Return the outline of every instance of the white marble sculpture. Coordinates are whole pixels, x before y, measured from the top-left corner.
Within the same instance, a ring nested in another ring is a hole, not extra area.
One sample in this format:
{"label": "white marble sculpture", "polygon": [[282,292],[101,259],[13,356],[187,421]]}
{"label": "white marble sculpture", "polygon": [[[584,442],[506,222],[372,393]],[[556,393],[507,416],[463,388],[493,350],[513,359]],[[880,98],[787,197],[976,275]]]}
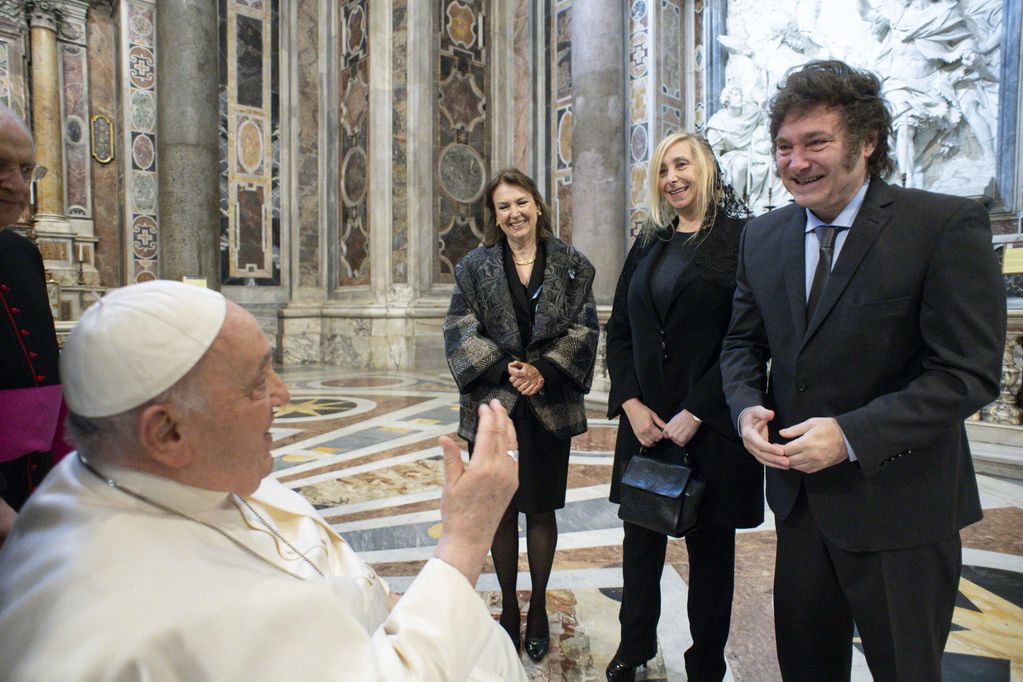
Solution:
{"label": "white marble sculpture", "polygon": [[894,115],[895,149],[899,175],[893,180],[917,187],[963,195],[980,195],[986,192],[995,175],[1002,0],[864,0],[836,3],[813,0],[729,0],[727,33],[718,38],[728,51],[722,106],[707,122],[706,133],[738,191],[746,190],[755,214],[767,208],[769,187],[773,206],[789,201],[770,169],[767,106],[786,70],[812,59],[837,58],[879,74]]}
{"label": "white marble sculpture", "polygon": [[722,107],[705,125],[705,134],[709,143],[715,151],[725,176],[731,180],[735,192],[752,207],[765,208],[770,198],[785,196],[785,190],[779,178],[775,175],[765,109],[763,105],[745,97],[739,86],[733,84],[724,89],[721,96]]}

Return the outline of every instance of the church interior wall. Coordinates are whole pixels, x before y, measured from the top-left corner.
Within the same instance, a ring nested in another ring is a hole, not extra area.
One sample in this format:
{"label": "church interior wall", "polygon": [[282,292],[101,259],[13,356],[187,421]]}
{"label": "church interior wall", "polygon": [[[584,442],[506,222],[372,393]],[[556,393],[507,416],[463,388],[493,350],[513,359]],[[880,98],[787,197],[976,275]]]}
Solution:
{"label": "church interior wall", "polygon": [[[708,134],[737,186],[761,208],[772,179],[769,143],[762,135],[766,86],[756,76],[811,56],[847,56],[832,34],[842,12],[864,47],[855,56],[865,66],[892,72],[885,35],[910,30],[897,23],[919,12],[925,24],[914,45],[937,91],[960,95],[960,113],[941,138],[975,160],[985,153],[964,107],[996,111],[997,192],[1003,205],[991,214],[996,241],[1022,241],[1019,142],[1020,6],[1005,0],[963,0],[922,8],[913,0],[874,0],[862,8],[838,8],[813,0],[637,0],[607,4],[621,11],[621,138],[601,142],[624,161],[619,216],[588,213],[577,165],[580,157],[579,117],[594,86],[573,80],[572,60],[592,37],[572,28],[580,0],[447,0],[437,3],[355,0],[218,0],[219,125],[220,141],[218,240],[219,277],[211,283],[254,312],[283,363],[327,363],[373,369],[445,369],[441,328],[456,262],[483,236],[481,187],[495,169],[514,164],[534,176],[549,202],[557,235],[581,246],[606,269],[619,261],[646,219],[647,163],[654,146],[667,133],[687,128]],[[159,69],[158,4],[150,0],[62,0],[55,15],[32,18],[28,3],[4,3],[0,15],[0,100],[31,119],[33,110],[32,32],[52,23],[61,114],[53,121],[32,121],[35,131],[58,131],[63,177],[55,205],[52,186],[40,185],[38,207],[59,205],[59,213],[29,222],[60,294],[56,310],[66,331],[94,291],[160,276],[162,248],[189,248],[190,244],[161,244],[159,197],[172,178],[160,178]],[[1023,297],[1020,275],[1008,277],[1009,295]],[[602,283],[600,314],[606,319],[610,292]],[[975,63],[965,45],[988,60]],[[777,206],[785,197],[777,190],[769,200]],[[762,178],[758,196],[750,178]],[[728,101],[737,88],[743,99]]]}

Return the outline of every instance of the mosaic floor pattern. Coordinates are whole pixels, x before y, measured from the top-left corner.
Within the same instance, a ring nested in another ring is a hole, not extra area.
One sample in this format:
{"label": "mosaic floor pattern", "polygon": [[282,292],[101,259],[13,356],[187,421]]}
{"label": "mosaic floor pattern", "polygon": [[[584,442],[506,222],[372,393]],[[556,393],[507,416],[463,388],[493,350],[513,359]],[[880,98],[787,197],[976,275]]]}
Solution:
{"label": "mosaic floor pattern", "polygon": [[[293,397],[279,412],[273,428],[276,477],[308,498],[322,514],[400,593],[432,554],[440,529],[439,497],[443,481],[442,460],[436,438],[457,430],[457,393],[449,377],[403,373],[347,373],[331,367],[295,367],[281,372]],[[559,543],[548,595],[552,645],[550,655],[538,665],[522,656],[531,680],[598,682],[619,641],[617,614],[622,584],[620,550],[622,531],[615,506],[606,501],[616,423],[603,418],[603,396],[595,393],[589,406],[590,431],[573,441],[566,508],[558,512]],[[954,623],[943,663],[945,680],[1023,681],[1023,484],[981,476],[985,519],[963,532],[964,569]],[[775,538],[771,517],[763,525],[737,535],[736,591],[728,650],[728,680],[766,682],[781,679],[775,658],[771,598]],[[658,629],[660,652],[640,675],[641,680],[685,681],[682,655],[691,640],[685,612],[688,574],[684,541],[671,541],[661,582],[664,610]],[[497,618],[500,597],[490,561],[476,586]],[[530,594],[524,540],[520,546],[519,598],[524,610]],[[871,680],[862,652],[855,648],[853,680]]]}

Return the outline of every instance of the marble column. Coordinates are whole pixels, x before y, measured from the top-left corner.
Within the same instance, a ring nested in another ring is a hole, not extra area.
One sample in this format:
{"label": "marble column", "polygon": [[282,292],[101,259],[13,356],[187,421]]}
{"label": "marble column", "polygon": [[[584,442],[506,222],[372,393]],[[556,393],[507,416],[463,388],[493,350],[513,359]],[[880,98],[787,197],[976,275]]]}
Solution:
{"label": "marble column", "polygon": [[36,150],[37,162],[48,169],[47,175],[36,184],[37,200],[37,219],[63,221],[65,214],[62,127],[60,97],[60,76],[57,46],[58,7],[52,2],[36,2],[30,11],[32,122]]}
{"label": "marble column", "polygon": [[219,289],[219,172],[220,164],[219,141],[218,77],[219,69],[217,3],[206,0],[160,0],[157,18],[157,80],[164,95],[157,102],[158,119],[157,154],[159,184],[160,246],[160,277],[172,279],[191,276],[205,277],[208,287]]}
{"label": "marble column", "polygon": [[574,120],[572,139],[573,174],[572,185],[572,242],[597,266],[594,293],[598,304],[610,304],[624,257],[627,231],[624,124],[624,4],[619,0],[589,0],[572,4],[572,101]]}

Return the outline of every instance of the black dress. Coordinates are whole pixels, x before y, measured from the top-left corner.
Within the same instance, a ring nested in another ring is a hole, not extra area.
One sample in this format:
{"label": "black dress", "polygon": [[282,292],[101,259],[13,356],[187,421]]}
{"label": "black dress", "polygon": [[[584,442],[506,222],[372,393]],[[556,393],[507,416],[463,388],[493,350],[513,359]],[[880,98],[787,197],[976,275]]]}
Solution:
{"label": "black dress", "polygon": [[[515,427],[519,448],[519,486],[512,503],[519,512],[529,514],[553,511],[564,507],[566,492],[571,439],[557,437],[548,432],[535,416],[527,400],[519,399],[510,416]],[[546,254],[543,243],[539,242],[529,282],[525,286],[520,282],[509,247],[504,249],[504,267],[511,292],[516,321],[524,348],[531,341],[533,324],[546,264]],[[480,379],[498,385],[510,381],[506,366],[514,360],[508,355],[492,365]],[[544,390],[555,388],[564,378],[555,365],[538,359],[533,363],[544,378]],[[470,440],[469,451],[471,456],[475,443]]]}

